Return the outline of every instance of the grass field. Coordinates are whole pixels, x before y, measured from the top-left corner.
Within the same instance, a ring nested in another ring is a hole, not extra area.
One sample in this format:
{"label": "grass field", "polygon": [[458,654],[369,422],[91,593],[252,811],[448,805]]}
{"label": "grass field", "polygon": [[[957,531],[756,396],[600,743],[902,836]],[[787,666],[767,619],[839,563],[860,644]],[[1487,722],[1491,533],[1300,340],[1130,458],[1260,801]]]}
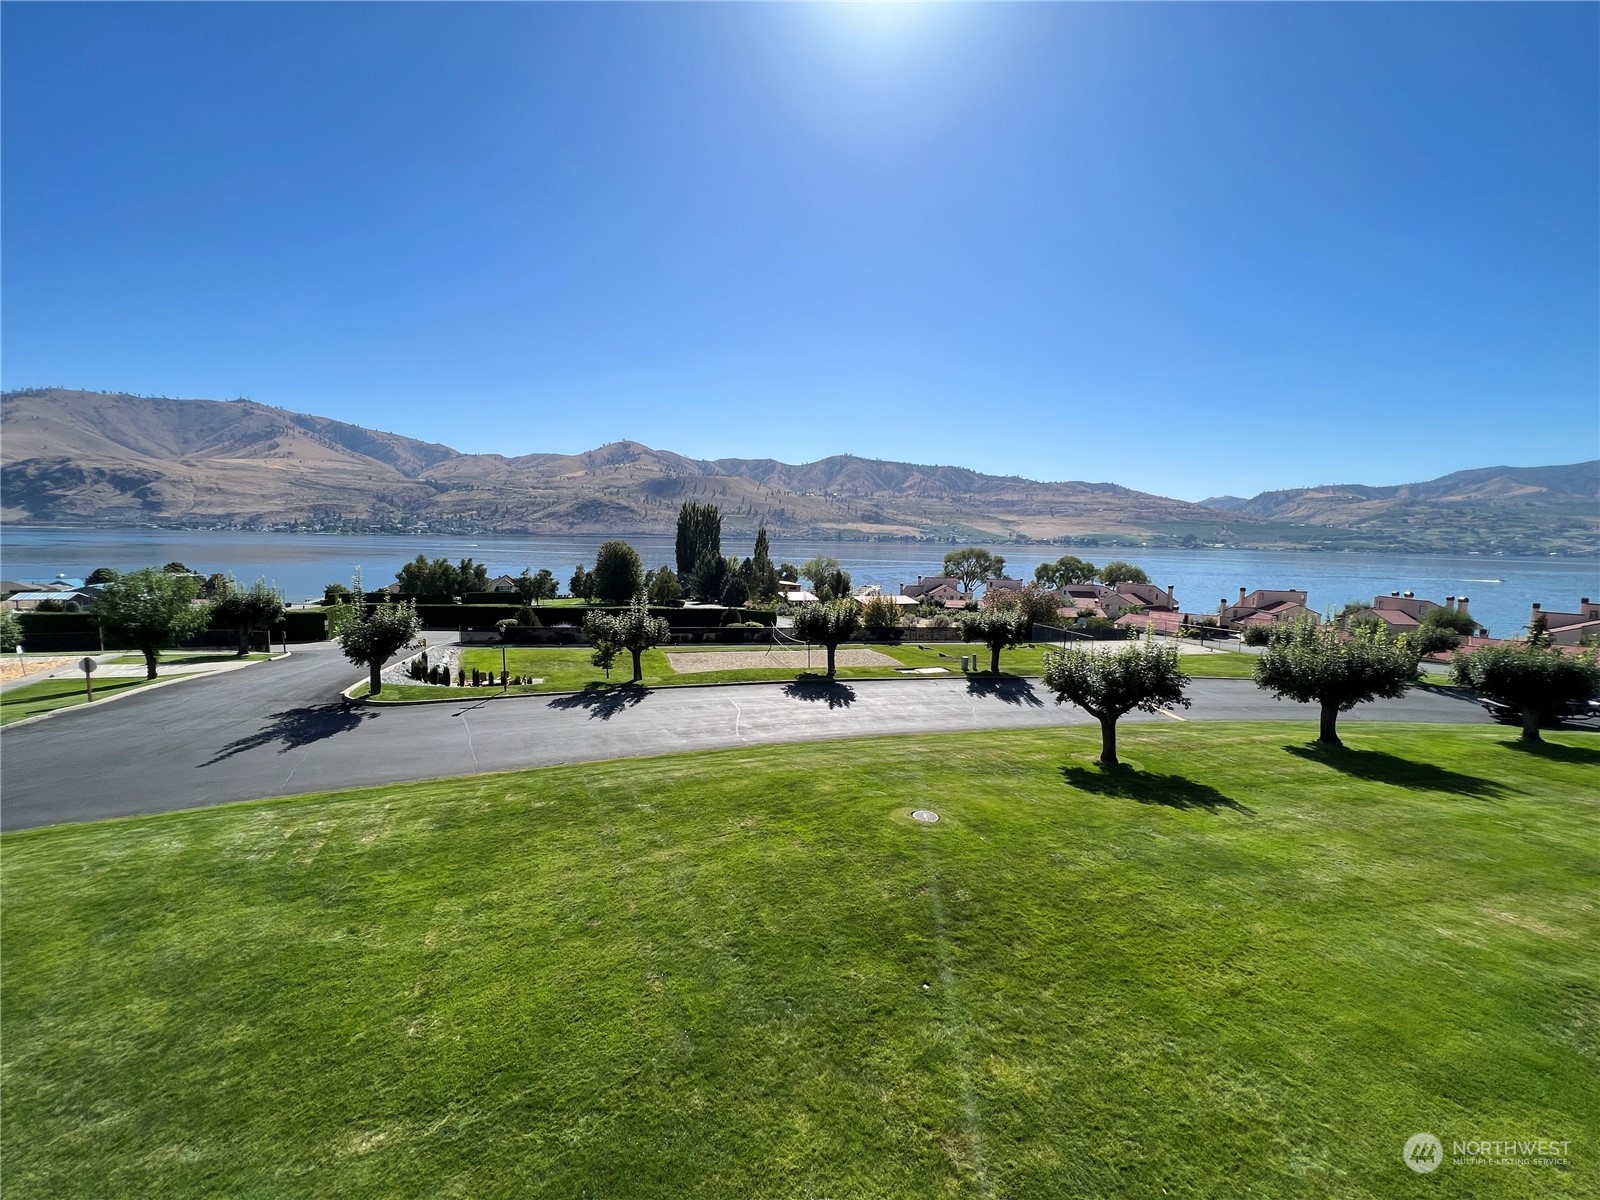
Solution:
{"label": "grass field", "polygon": [[[508,689],[514,692],[542,693],[614,686],[630,680],[631,662],[626,653],[620,656],[608,682],[605,673],[591,664],[589,648],[538,647],[506,649],[505,660],[508,674],[542,678],[544,683]],[[740,682],[786,682],[804,673],[788,668],[754,669],[679,674],[671,668],[666,651],[658,648],[643,655],[644,685],[654,687]],[[941,666],[960,676],[960,657],[977,653],[986,669],[990,651],[978,643],[928,643],[930,650],[920,650],[915,646],[872,646],[907,667]],[[1194,677],[1250,677],[1256,656],[1236,651],[1184,655],[1183,666]],[[1004,651],[1001,660],[1002,673],[1035,678],[1042,674],[1047,644]],[[472,694],[471,690],[447,689],[430,685],[386,685],[378,700],[397,701],[445,698]],[[502,668],[501,650],[496,646],[463,650],[460,661],[467,671],[477,668],[498,675]],[[839,679],[896,678],[900,674],[890,667],[840,667],[836,674]],[[752,647],[697,645],[676,648],[686,652],[749,651]],[[814,674],[822,674],[826,665],[825,651],[816,649]]]}
{"label": "grass field", "polygon": [[[16,688],[0,694],[0,725],[54,710],[86,703],[85,685],[81,673],[69,678],[50,679]],[[106,678],[94,681],[94,693],[96,702],[116,693],[147,685],[150,681],[143,678]]]}
{"label": "grass field", "polygon": [[[1343,753],[1308,750],[1304,725],[1129,726],[1122,751],[1136,769],[1106,774],[1092,764],[1094,729],[1005,732],[808,744],[482,776],[5,835],[0,858],[5,1119],[0,1131],[8,1197],[932,1197],[1567,1197],[1600,1195],[1599,739],[1565,732],[1531,753],[1497,729],[1356,725]],[[1451,1139],[1537,1137],[1570,1141],[1571,1168],[1455,1166],[1421,1177],[1402,1165],[1401,1145],[1419,1130]],[[917,806],[940,812],[934,827],[908,819]]]}

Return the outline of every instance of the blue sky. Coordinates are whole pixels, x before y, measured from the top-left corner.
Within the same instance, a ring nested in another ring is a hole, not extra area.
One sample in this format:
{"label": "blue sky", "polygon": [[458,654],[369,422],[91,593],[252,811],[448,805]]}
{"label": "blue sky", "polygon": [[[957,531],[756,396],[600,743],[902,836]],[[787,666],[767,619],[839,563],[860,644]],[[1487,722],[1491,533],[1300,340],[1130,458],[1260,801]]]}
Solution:
{"label": "blue sky", "polygon": [[484,452],[578,451],[625,436],[691,455],[807,459],[844,452],[1056,479],[1107,479],[1181,498],[1335,481],[1398,482],[1480,465],[1571,462],[1600,452],[1600,5],[74,5],[5,3],[3,10],[3,377],[6,388],[46,384],[214,399],[243,396]]}

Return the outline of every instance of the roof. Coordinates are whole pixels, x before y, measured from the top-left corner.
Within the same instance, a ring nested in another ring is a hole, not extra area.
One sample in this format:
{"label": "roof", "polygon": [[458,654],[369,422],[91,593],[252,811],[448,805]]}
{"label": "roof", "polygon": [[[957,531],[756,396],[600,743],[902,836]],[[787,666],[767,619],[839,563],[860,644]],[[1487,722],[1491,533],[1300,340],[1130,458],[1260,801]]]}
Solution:
{"label": "roof", "polygon": [[91,598],[87,594],[74,591],[51,590],[49,591],[37,591],[19,592],[9,597],[12,601],[33,602],[40,602],[52,600],[64,600],[76,598]]}
{"label": "roof", "polygon": [[1143,628],[1147,626],[1163,630],[1171,630],[1183,627],[1188,621],[1190,615],[1170,610],[1143,610],[1124,614],[1117,619],[1116,624],[1136,628]]}
{"label": "roof", "polygon": [[818,601],[818,597],[812,592],[808,590],[796,590],[785,593],[785,600],[790,603],[810,603]]}
{"label": "roof", "polygon": [[1421,622],[1409,613],[1399,609],[1369,609],[1368,612],[1391,625],[1420,626]]}

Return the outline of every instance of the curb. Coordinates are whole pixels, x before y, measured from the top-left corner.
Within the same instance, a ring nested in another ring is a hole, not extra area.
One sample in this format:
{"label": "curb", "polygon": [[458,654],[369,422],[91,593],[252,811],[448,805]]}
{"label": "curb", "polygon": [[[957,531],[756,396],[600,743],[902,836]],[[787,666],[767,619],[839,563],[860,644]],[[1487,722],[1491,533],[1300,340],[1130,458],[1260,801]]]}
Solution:
{"label": "curb", "polygon": [[[154,681],[148,681],[141,687],[126,689],[89,703],[71,705],[11,722],[0,728],[0,733],[6,733],[19,728],[75,712],[89,710],[165,687],[233,672],[255,666],[259,662],[245,662],[222,665],[213,670],[160,678]],[[264,661],[273,661],[291,656],[285,654]]]}
{"label": "curb", "polygon": [[[346,703],[390,707],[438,705],[471,701],[482,703],[492,699],[515,700],[541,699],[591,694],[583,690],[573,690],[511,693],[484,688],[459,690],[487,692],[486,696],[458,695],[449,697],[396,700],[373,700],[366,696],[356,697],[350,694],[369,681],[362,678],[340,692]],[[862,683],[927,683],[947,679],[990,678],[990,672],[964,672],[952,667],[945,676],[901,674],[850,679],[844,678],[833,681],[841,684]],[[642,690],[657,691],[737,687],[741,688],[787,686],[800,681],[794,680],[731,681],[716,683],[676,683],[652,688],[645,685]],[[1021,676],[1003,672],[1001,677],[1022,680],[1038,680],[1043,676],[1025,675]],[[1197,678],[1251,682],[1247,677],[1220,676],[1204,677]],[[418,656],[414,655],[394,665],[401,666]],[[824,682],[826,677],[820,677],[816,682]]]}

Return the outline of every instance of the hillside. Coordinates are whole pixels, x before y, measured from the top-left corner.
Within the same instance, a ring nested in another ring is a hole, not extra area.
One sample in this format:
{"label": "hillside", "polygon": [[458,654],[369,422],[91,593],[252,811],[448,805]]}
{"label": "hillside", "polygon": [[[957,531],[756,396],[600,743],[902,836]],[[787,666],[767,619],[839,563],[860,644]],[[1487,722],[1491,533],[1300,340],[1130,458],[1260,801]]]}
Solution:
{"label": "hillside", "polygon": [[1343,487],[1220,498],[1199,506],[1102,482],[1044,482],[983,474],[959,467],[889,462],[842,455],[796,466],[771,459],[697,460],[625,440],[580,454],[466,455],[444,446],[248,401],[179,400],[40,388],[0,397],[4,521],[16,523],[202,525],[380,531],[415,530],[540,533],[670,533],[683,500],[716,502],[732,530],[765,523],[779,533],[854,538],[1093,539],[1136,543],[1591,552],[1595,538],[1595,463],[1559,468],[1477,470],[1402,488]]}
{"label": "hillside", "polygon": [[1200,503],[1233,517],[1329,527],[1370,539],[1401,539],[1428,548],[1450,548],[1467,540],[1468,548],[1526,552],[1586,548],[1593,554],[1600,529],[1600,459],[1567,465],[1540,467],[1490,467],[1457,472],[1429,481],[1388,486],[1345,484],[1265,492],[1249,499],[1227,496],[1210,498]]}

